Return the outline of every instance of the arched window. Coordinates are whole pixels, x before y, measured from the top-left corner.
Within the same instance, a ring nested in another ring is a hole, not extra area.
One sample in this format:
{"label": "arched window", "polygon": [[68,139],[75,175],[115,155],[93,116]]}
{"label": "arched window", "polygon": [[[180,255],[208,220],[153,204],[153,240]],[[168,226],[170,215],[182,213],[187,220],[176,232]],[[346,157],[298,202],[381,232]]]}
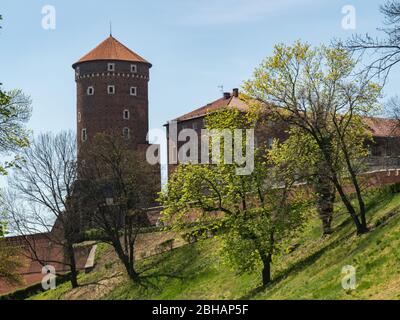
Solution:
{"label": "arched window", "polygon": [[129,110],[125,109],[123,112],[123,119],[125,120],[129,120],[130,118],[130,114]]}
{"label": "arched window", "polygon": [[131,73],[137,73],[137,65],[135,64],[131,64]]}
{"label": "arched window", "polygon": [[130,139],[130,129],[126,127],[124,128],[123,129],[123,136],[125,140]]}

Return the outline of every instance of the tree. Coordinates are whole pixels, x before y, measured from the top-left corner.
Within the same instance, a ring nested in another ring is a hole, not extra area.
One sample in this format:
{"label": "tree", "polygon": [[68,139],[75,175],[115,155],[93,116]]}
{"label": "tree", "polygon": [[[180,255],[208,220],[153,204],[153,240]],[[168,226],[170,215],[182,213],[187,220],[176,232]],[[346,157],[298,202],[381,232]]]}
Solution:
{"label": "tree", "polygon": [[[274,256],[282,251],[285,241],[298,231],[303,221],[303,213],[304,199],[296,196],[296,189],[291,190],[292,180],[274,179],[274,174],[267,164],[265,150],[255,150],[256,158],[253,171],[247,175],[237,175],[237,168],[241,166],[237,162],[230,164],[222,160],[210,165],[181,164],[169,179],[168,186],[162,194],[160,199],[165,208],[163,212],[166,220],[177,228],[186,228],[192,209],[200,210],[202,214],[199,218],[199,222],[205,225],[211,221],[219,221],[222,228],[221,238],[223,244],[221,252],[231,266],[236,266],[240,272],[248,272],[260,266],[262,271],[262,281],[264,285],[271,282],[271,265]],[[207,129],[215,130],[212,139],[222,139],[220,135],[227,131],[231,132],[236,129],[248,129],[254,126],[251,119],[234,109],[227,109],[212,114],[206,117]],[[246,145],[247,137],[243,136],[242,145]],[[223,216],[216,219],[216,213],[221,213]]]}
{"label": "tree", "polygon": [[[6,224],[0,221],[0,279],[2,279],[9,283],[13,284],[17,284],[21,283],[21,278],[18,273],[18,269],[23,266],[20,260],[19,251],[15,248],[9,246],[4,238],[6,234]],[[0,217],[2,217],[4,221],[6,217],[3,217],[3,213],[0,213]]]}
{"label": "tree", "polygon": [[81,161],[79,167],[79,174],[78,189],[80,206],[90,224],[101,236],[101,240],[112,245],[117,255],[124,266],[129,277],[133,281],[139,281],[139,274],[135,267],[135,249],[137,237],[144,227],[148,227],[147,215],[144,210],[155,199],[157,184],[153,168],[144,161],[144,153],[137,150],[133,150],[128,141],[116,134],[97,134],[89,145],[85,145],[81,155]]}
{"label": "tree", "polygon": [[288,129],[288,138],[284,141],[275,140],[269,153],[270,162],[284,175],[291,176],[300,184],[305,182],[313,187],[315,195],[314,200],[316,204],[318,214],[322,223],[322,229],[323,235],[328,235],[332,233],[332,225],[335,196],[336,191],[330,177],[329,167],[326,164],[313,140],[308,136],[296,128]]}
{"label": "tree", "polygon": [[[7,155],[11,152],[15,152],[29,145],[28,137],[29,133],[24,125],[30,119],[31,113],[31,99],[27,96],[23,94],[21,90],[13,90],[9,92],[2,92],[0,89],[0,154]],[[7,175],[7,169],[15,165],[18,161],[19,157],[16,156],[13,161],[7,161],[4,165],[0,165],[0,175]]]}
{"label": "tree", "polygon": [[[28,249],[28,258],[38,262],[44,266],[50,263],[54,263],[67,266],[71,272],[71,283],[74,288],[78,286],[74,244],[79,241],[80,225],[80,216],[74,198],[74,185],[77,177],[76,160],[76,138],[72,132],[62,132],[55,135],[49,133],[40,135],[32,141],[31,146],[23,150],[22,159],[17,163],[19,168],[14,173],[9,182],[10,188],[2,200],[4,210],[10,218],[11,225],[18,234],[22,236]],[[49,260],[41,255],[41,244],[37,242],[35,234],[41,234],[51,243],[61,248],[61,260]]]}
{"label": "tree", "polygon": [[364,56],[368,54],[369,62],[365,71],[370,74],[371,77],[378,75],[382,77],[386,80],[391,70],[400,60],[400,2],[397,0],[388,0],[379,8],[384,17],[384,27],[377,29],[383,33],[383,38],[373,37],[368,34],[364,35],[357,34],[346,41],[345,46],[350,52]]}
{"label": "tree", "polygon": [[[320,154],[326,165],[329,172],[329,176],[354,223],[358,234],[367,233],[366,211],[359,176],[360,159],[367,155],[366,140],[373,139],[362,121],[362,117],[370,114],[379,108],[378,100],[381,90],[380,86],[371,82],[369,78],[362,74],[355,72],[356,64],[345,49],[341,47],[325,47],[311,48],[310,45],[297,42],[293,46],[277,45],[273,56],[266,59],[254,73],[254,77],[245,83],[244,99],[250,104],[263,109],[274,119],[287,123],[289,127],[298,128],[302,134],[309,136],[318,148]],[[349,194],[344,187],[349,184],[354,188],[358,209],[352,204]]]}

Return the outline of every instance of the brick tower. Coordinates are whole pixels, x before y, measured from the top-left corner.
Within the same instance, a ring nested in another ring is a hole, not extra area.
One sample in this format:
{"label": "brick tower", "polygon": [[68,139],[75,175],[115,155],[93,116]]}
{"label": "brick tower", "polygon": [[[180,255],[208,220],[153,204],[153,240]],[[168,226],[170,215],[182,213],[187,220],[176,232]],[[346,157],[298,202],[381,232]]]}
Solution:
{"label": "brick tower", "polygon": [[148,87],[150,63],[126,47],[110,35],[109,37],[73,65],[77,87],[77,125],[78,151],[98,133],[108,132],[119,133],[127,139],[134,149],[147,145],[146,136],[148,132]]}

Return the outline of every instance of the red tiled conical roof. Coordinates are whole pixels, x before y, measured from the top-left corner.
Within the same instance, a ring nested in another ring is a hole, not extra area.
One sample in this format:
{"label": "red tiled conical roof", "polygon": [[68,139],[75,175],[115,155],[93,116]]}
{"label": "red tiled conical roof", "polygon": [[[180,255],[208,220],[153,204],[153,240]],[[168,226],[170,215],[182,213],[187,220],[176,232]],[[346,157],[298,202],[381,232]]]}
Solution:
{"label": "red tiled conical roof", "polygon": [[125,46],[112,36],[109,37],[75,63],[74,63],[73,67],[78,64],[83,62],[101,60],[117,60],[124,61],[141,62],[151,64],[143,58]]}

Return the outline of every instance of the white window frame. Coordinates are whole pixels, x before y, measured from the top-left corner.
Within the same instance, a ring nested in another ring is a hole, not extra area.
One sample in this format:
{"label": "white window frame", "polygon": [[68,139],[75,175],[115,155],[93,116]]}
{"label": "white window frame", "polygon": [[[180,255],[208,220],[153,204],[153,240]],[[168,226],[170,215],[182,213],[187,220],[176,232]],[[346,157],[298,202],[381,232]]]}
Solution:
{"label": "white window frame", "polygon": [[94,95],[95,91],[93,86],[89,86],[87,89],[87,95],[90,96]]}
{"label": "white window frame", "polygon": [[131,73],[137,73],[137,65],[135,64],[131,64]]}
{"label": "white window frame", "polygon": [[115,85],[108,85],[107,88],[107,92],[110,96],[111,95],[115,94],[116,90],[115,89]]}
{"label": "white window frame", "polygon": [[81,131],[81,140],[82,142],[86,142],[87,140],[87,129],[85,128],[84,127]]}
{"label": "white window frame", "polygon": [[137,87],[130,87],[130,95],[133,96],[137,96]]}
{"label": "white window frame", "polygon": [[[125,120],[129,120],[130,118],[130,111],[127,109],[126,108],[123,112],[123,119]],[[126,116],[127,113],[127,118]]]}
{"label": "white window frame", "polygon": [[[130,129],[128,127],[124,127],[123,130],[123,137],[125,140],[129,140],[130,138]],[[127,131],[127,135],[125,135],[125,131]]]}
{"label": "white window frame", "polygon": [[108,63],[107,66],[107,71],[112,72],[116,71],[115,70],[115,63]]}

